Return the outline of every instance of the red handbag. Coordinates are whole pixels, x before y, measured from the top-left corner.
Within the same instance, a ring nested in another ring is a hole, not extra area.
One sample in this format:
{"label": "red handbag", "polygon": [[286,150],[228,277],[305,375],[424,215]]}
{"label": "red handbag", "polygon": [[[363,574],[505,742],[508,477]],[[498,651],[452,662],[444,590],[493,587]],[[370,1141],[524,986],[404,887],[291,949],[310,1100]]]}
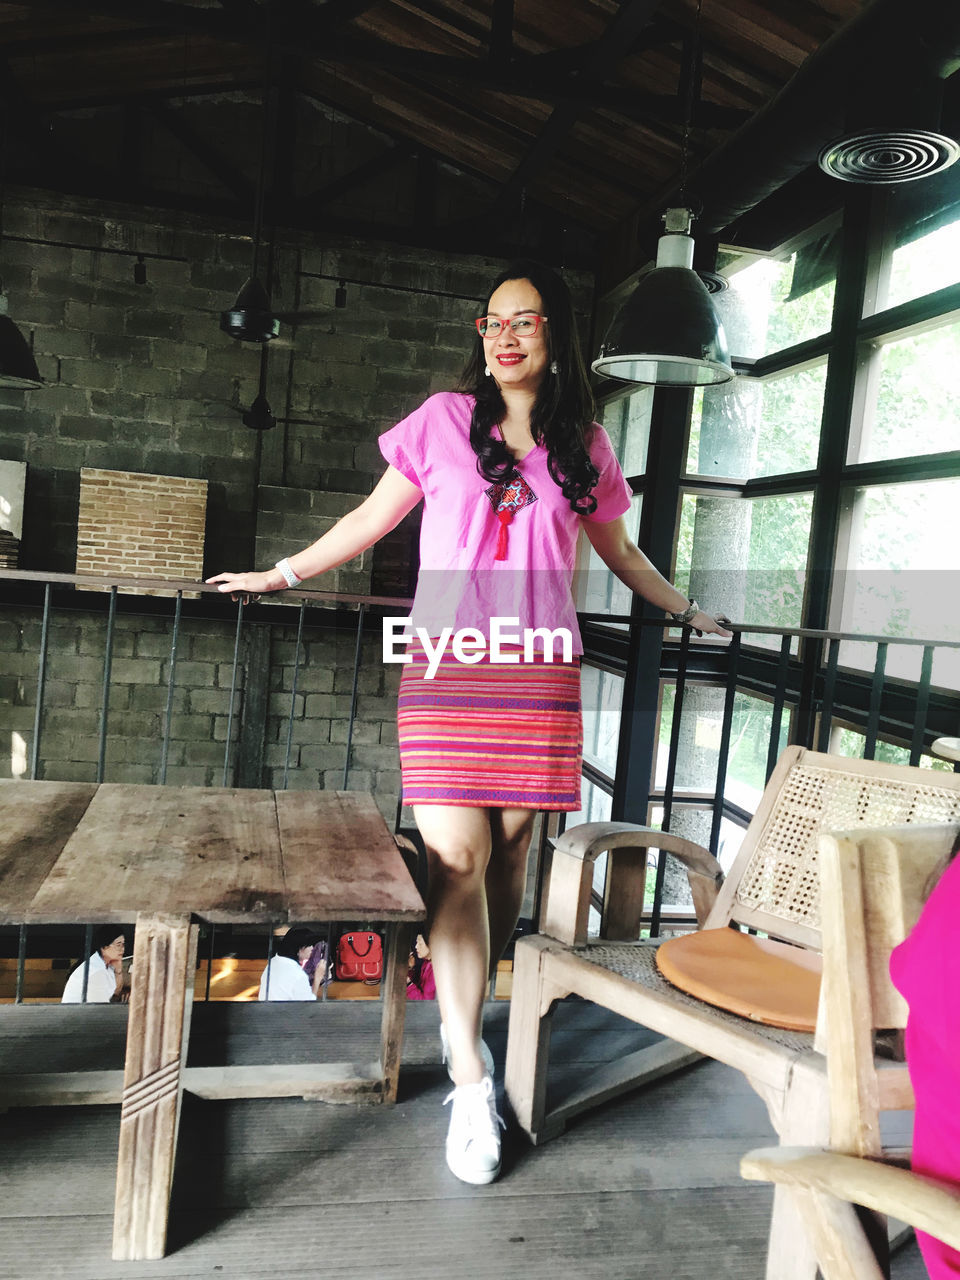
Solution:
{"label": "red handbag", "polygon": [[379,934],[371,932],[352,932],[341,935],[337,945],[335,966],[337,979],[348,981],[361,981],[372,984],[381,981],[383,966],[383,955],[382,940]]}

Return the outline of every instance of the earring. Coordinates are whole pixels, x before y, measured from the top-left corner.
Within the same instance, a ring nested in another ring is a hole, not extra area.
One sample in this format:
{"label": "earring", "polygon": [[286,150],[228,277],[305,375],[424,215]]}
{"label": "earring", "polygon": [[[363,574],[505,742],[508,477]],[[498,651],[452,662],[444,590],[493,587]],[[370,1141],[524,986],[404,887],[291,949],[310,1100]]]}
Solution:
{"label": "earring", "polygon": [[550,364],[549,368],[549,372],[554,375],[558,374],[559,368],[557,361],[554,359]]}
{"label": "earring", "polygon": [[492,376],[490,368],[487,366],[484,371],[485,376],[488,377]]}

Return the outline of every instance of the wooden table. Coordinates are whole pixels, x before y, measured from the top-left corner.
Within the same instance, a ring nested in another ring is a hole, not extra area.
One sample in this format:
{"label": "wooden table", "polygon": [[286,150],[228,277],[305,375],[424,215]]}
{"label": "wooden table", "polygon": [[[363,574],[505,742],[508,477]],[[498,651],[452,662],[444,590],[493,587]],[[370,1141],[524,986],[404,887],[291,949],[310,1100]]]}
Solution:
{"label": "wooden table", "polygon": [[[164,1253],[180,1106],[184,1086],[207,1097],[301,1096],[342,1101],[395,1101],[401,1055],[407,965],[413,924],[425,918],[425,908],[383,819],[369,794],[354,792],[315,792],[15,781],[0,784],[0,923],[136,923],[134,968],[123,1080],[113,1251],[116,1260],[160,1258]],[[381,1053],[379,1063],[185,1069],[198,936],[197,918],[216,924],[375,923],[385,925]]]}

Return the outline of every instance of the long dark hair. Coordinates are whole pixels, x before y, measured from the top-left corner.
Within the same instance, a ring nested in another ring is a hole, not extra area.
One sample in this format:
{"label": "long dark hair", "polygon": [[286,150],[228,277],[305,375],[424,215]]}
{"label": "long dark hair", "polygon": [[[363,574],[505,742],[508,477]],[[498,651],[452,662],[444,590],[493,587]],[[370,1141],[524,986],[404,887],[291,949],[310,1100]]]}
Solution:
{"label": "long dark hair", "polygon": [[[506,281],[525,279],[539,292],[548,321],[545,327],[549,360],[556,363],[557,373],[547,372],[539,389],[531,416],[531,433],[536,444],[547,447],[549,472],[576,513],[586,515],[595,511],[598,502],[591,492],[600,477],[587,452],[585,432],[595,415],[595,405],[579,343],[571,295],[563,279],[551,269],[533,260],[515,260],[496,278],[485,301],[482,315],[486,314],[493,293]],[[495,429],[505,416],[506,407],[495,378],[487,376],[482,337],[477,334],[473,352],[461,378],[460,389],[473,395],[476,401],[471,420],[470,443],[478,458],[478,473],[493,483],[509,481],[517,465]]]}

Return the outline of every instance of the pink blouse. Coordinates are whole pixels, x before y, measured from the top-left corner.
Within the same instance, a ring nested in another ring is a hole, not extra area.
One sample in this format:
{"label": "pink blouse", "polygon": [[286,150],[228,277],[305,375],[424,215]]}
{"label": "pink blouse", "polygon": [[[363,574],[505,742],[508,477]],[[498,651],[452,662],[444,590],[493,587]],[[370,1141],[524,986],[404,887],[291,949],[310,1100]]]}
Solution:
{"label": "pink blouse", "polygon": [[517,463],[521,481],[508,485],[494,485],[479,474],[468,436],[474,398],[459,393],[438,393],[378,439],[381,451],[388,463],[424,491],[424,508],[420,541],[420,569],[411,622],[434,638],[446,627],[478,629],[487,637],[492,616],[518,618],[518,628],[566,628],[572,633],[574,654],[582,652],[571,585],[581,520],[608,522],[627,512],[632,496],[604,428],[593,423],[587,449],[601,476],[592,492],[598,504],[592,516],[578,517],[550,475],[546,447],[536,446]]}

